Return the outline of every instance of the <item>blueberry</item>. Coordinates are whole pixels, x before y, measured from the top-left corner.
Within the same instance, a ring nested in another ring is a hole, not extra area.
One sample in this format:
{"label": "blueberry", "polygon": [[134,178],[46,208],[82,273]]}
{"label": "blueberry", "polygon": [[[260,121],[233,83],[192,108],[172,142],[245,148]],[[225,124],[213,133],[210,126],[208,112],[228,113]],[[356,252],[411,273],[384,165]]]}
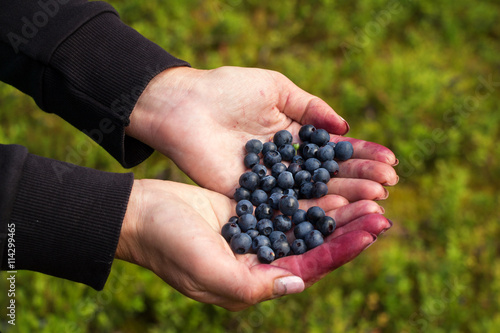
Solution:
{"label": "blueberry", "polygon": [[336,222],[333,218],[329,216],[325,216],[318,220],[316,224],[316,227],[325,237],[331,234],[332,234],[336,227]]}
{"label": "blueberry", "polygon": [[262,177],[259,183],[259,187],[264,191],[266,192],[270,192],[273,188],[275,188],[277,183],[276,178],[270,175],[265,175],[267,176]]}
{"label": "blueberry", "polygon": [[281,188],[286,190],[287,189],[293,188],[295,182],[292,173],[287,171],[284,171],[278,176],[277,181],[277,185]]}
{"label": "blueberry", "polygon": [[266,203],[261,203],[263,204],[258,205],[256,209],[255,210],[255,216],[258,220],[265,219],[271,219],[273,215],[273,210],[270,205]]}
{"label": "blueberry", "polygon": [[289,243],[285,240],[284,240],[279,239],[274,242],[273,242],[271,247],[274,251],[276,255],[276,259],[284,257],[290,254],[291,253],[291,249]]}
{"label": "blueberry", "polygon": [[305,145],[302,150],[302,154],[301,154],[305,160],[306,161],[310,158],[316,157],[316,155],[319,150],[319,146],[313,143],[308,143],[310,144]]}
{"label": "blueberry", "polygon": [[272,142],[267,142],[263,144],[262,154],[265,155],[267,152],[272,151],[277,151],[277,146]]}
{"label": "blueberry", "polygon": [[293,214],[292,219],[292,223],[294,223],[296,225],[307,220],[307,214],[305,210],[299,209]]}
{"label": "blueberry", "polygon": [[247,189],[242,187],[235,189],[234,200],[238,202],[242,200],[250,200],[251,192]]}
{"label": "blueberry", "polygon": [[341,142],[337,142],[337,143],[334,150],[335,150],[335,158],[339,160],[344,161],[351,158],[353,154],[353,148],[352,144],[348,141],[339,141]]}
{"label": "blueberry", "polygon": [[257,252],[259,248],[263,246],[267,246],[270,247],[271,245],[269,238],[263,235],[259,235],[255,237],[252,242],[252,250],[256,252]]}
{"label": "blueberry", "polygon": [[271,207],[272,209],[277,210],[279,209],[279,202],[283,194],[281,193],[276,192],[271,194],[268,199],[268,203]]}
{"label": "blueberry", "polygon": [[334,159],[335,155],[334,149],[331,146],[327,145],[326,145],[318,149],[317,156],[317,158],[322,162]]}
{"label": "blueberry", "polygon": [[248,200],[242,200],[238,202],[236,206],[236,214],[239,216],[241,216],[245,214],[252,214],[253,212],[253,207],[252,203]]}
{"label": "blueberry", "polygon": [[299,208],[299,204],[298,199],[293,196],[284,195],[280,200],[279,203],[279,209],[283,215],[290,216],[292,216]]}
{"label": "blueberry", "polygon": [[300,193],[301,197],[307,199],[311,199],[312,197],[313,183],[308,182],[304,182],[300,187]]}
{"label": "blueberry", "polygon": [[324,243],[324,239],[323,236],[320,231],[316,230],[312,230],[312,231],[308,233],[305,237],[305,242],[308,249],[312,249]]}
{"label": "blueberry", "polygon": [[278,151],[270,151],[265,154],[263,159],[264,163],[265,166],[269,168],[273,166],[275,164],[281,162],[282,159],[281,156]]}
{"label": "blueberry", "polygon": [[259,236],[259,232],[258,231],[254,229],[249,229],[251,230],[247,230],[246,234],[247,234],[253,239],[258,236]]}
{"label": "blueberry", "polygon": [[275,187],[270,191],[270,195],[275,193],[284,194],[284,190],[277,186]]}
{"label": "blueberry", "polygon": [[322,218],[326,215],[324,210],[321,207],[317,206],[312,206],[314,207],[310,207],[307,211],[307,217],[310,222],[314,225]]}
{"label": "blueberry", "polygon": [[291,144],[293,140],[292,134],[289,131],[285,130],[280,130],[274,135],[273,142],[277,145],[275,146],[280,147],[286,144]]}
{"label": "blueberry", "polygon": [[260,164],[257,164],[253,166],[251,171],[255,173],[261,178],[263,178],[267,173],[267,169],[264,165]]}
{"label": "blueberry", "polygon": [[260,162],[260,158],[257,154],[253,153],[248,153],[244,158],[244,164],[246,168],[250,169],[259,164]]}
{"label": "blueberry", "polygon": [[315,182],[312,189],[312,197],[315,198],[320,198],[328,194],[328,187],[325,183],[321,182]]}
{"label": "blueberry", "polygon": [[303,165],[305,161],[303,157],[300,155],[296,155],[293,157],[291,162],[294,163],[299,164],[297,165],[301,166]]}
{"label": "blueberry", "polygon": [[287,239],[286,235],[283,232],[275,230],[274,232],[273,230],[269,236],[269,238],[271,242],[271,244],[275,242],[275,241],[280,239],[286,241]]}
{"label": "blueberry", "polygon": [[247,171],[240,176],[239,181],[240,186],[245,188],[249,190],[250,191],[254,191],[258,186],[259,180],[260,180],[259,176],[255,173],[250,171]]}
{"label": "blueberry", "polygon": [[308,158],[305,162],[303,168],[308,171],[312,173],[315,170],[321,167],[321,163],[318,159],[314,158]]}
{"label": "blueberry", "polygon": [[330,147],[335,148],[336,144],[335,142],[328,142],[327,145],[332,146]]}
{"label": "blueberry", "polygon": [[303,184],[305,183],[309,183],[311,181],[312,177],[311,173],[309,171],[305,170],[301,170],[295,174],[295,185],[299,187]]}
{"label": "blueberry", "polygon": [[302,170],[301,166],[299,164],[295,163],[292,163],[288,166],[287,171],[290,172],[295,178],[296,173]]}
{"label": "blueberry", "polygon": [[238,224],[242,232],[247,232],[248,230],[255,229],[257,223],[257,219],[253,215],[249,214],[243,214],[245,215],[241,215],[239,218]]}
{"label": "blueberry", "polygon": [[287,170],[287,166],[285,164],[281,163],[277,163],[273,165],[271,169],[271,175],[277,179],[279,175],[283,172]]}
{"label": "blueberry", "polygon": [[228,221],[228,222],[233,223],[237,223],[239,219],[239,217],[237,216],[232,216]]}
{"label": "blueberry", "polygon": [[261,141],[257,139],[251,139],[245,144],[245,148],[248,154],[249,153],[253,153],[258,154],[262,151],[263,147],[263,145]]}
{"label": "blueberry", "polygon": [[339,166],[337,162],[332,160],[331,161],[327,161],[322,163],[321,167],[325,169],[329,172],[331,179],[339,173]]}
{"label": "blueberry", "polygon": [[313,125],[309,124],[305,124],[307,125],[303,125],[299,131],[299,137],[303,142],[305,141],[309,141],[311,140],[311,136],[314,131],[316,131],[316,129]]}
{"label": "blueberry", "polygon": [[290,144],[286,144],[284,145],[279,147],[279,150],[278,150],[282,157],[282,160],[287,161],[291,161],[295,155],[296,153],[295,148]]}
{"label": "blueberry", "polygon": [[262,219],[257,222],[256,229],[260,234],[265,236],[269,236],[274,230],[273,222],[269,219],[266,218]]}
{"label": "blueberry", "polygon": [[297,191],[296,193],[295,189],[286,189],[288,190],[284,190],[283,195],[285,196],[289,196],[297,198],[298,197],[297,195]]}
{"label": "blueberry", "polygon": [[[310,142],[309,141],[305,141],[300,144],[298,149],[297,150],[297,154],[301,156],[303,156],[303,150],[306,145],[310,144]],[[303,157],[304,159],[306,158],[304,157]]]}
{"label": "blueberry", "polygon": [[261,263],[268,264],[275,260],[275,254],[273,250],[269,247],[267,246],[263,246],[259,248],[257,252],[257,257],[258,259]]}
{"label": "blueberry", "polygon": [[314,228],[313,224],[307,221],[304,221],[295,226],[294,230],[294,234],[297,239],[304,239],[308,233],[315,229]]}
{"label": "blueberry", "polygon": [[278,231],[286,232],[290,230],[292,226],[292,223],[289,217],[284,215],[277,215],[273,222],[274,226],[274,229]]}
{"label": "blueberry", "polygon": [[326,184],[330,179],[330,173],[324,168],[319,168],[314,171],[312,178],[314,182],[322,182]]}
{"label": "blueberry", "polygon": [[291,247],[292,250],[295,255],[299,255],[304,253],[307,251],[307,247],[304,240],[302,239],[295,239],[292,244]]}
{"label": "blueberry", "polygon": [[266,203],[268,199],[268,195],[267,194],[264,190],[260,189],[256,189],[256,190],[252,192],[250,201],[254,206],[258,206],[261,204]]}
{"label": "blueberry", "polygon": [[252,243],[252,239],[248,234],[244,233],[240,233],[233,236],[230,241],[230,246],[234,253],[240,254],[244,254],[248,252],[250,250]]}
{"label": "blueberry", "polygon": [[312,133],[310,141],[313,143],[317,144],[319,146],[323,146],[327,144],[328,141],[329,143],[330,137],[330,136],[328,132],[326,130],[322,129],[318,129]]}
{"label": "blueberry", "polygon": [[233,222],[226,222],[228,223],[224,224],[221,230],[221,234],[228,243],[232,237],[237,234],[241,233],[241,230],[237,223]]}

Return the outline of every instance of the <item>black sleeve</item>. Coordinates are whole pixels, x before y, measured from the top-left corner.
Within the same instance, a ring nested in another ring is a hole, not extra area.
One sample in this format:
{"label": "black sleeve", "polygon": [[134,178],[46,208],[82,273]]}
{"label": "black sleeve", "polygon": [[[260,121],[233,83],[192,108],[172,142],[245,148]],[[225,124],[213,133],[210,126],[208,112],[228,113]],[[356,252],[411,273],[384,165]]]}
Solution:
{"label": "black sleeve", "polygon": [[[131,173],[122,174],[103,172],[29,154],[26,148],[16,145],[0,145],[0,226],[2,233],[0,240],[0,248],[3,252],[1,263],[1,270],[30,270],[86,284],[98,290],[103,288],[109,274],[118,242],[121,228],[133,182],[133,177]],[[8,255],[7,238],[14,238],[15,250]],[[7,237],[7,226],[14,232]]]}
{"label": "black sleeve", "polygon": [[135,139],[125,135],[125,128],[129,123],[129,116],[139,97],[152,78],[167,68],[178,66],[189,66],[189,64],[174,57],[123,23],[114,9],[104,2],[79,0],[3,0],[0,15],[0,80],[10,84],[32,97],[41,109],[57,114],[89,136],[104,148],[125,167],[132,167],[140,163],[152,153],[153,149]]}

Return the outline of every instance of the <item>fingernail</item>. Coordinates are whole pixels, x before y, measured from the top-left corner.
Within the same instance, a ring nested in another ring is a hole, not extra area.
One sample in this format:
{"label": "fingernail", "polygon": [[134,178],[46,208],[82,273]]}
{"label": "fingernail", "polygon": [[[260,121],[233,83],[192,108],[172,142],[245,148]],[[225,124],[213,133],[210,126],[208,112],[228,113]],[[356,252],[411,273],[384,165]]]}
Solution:
{"label": "fingernail", "polygon": [[383,234],[393,226],[393,222],[391,220],[387,219],[387,220],[389,223],[389,227],[386,228],[381,231],[379,235]]}
{"label": "fingernail", "polygon": [[380,206],[379,207],[381,211],[381,214],[385,214],[385,210],[384,207]]}
{"label": "fingernail", "polygon": [[387,199],[389,195],[389,191],[388,190],[384,188],[384,194],[383,196],[376,199],[374,200],[383,200]]}
{"label": "fingernail", "polygon": [[289,276],[277,279],[276,278],[274,285],[274,295],[285,295],[298,293],[302,292],[305,288],[304,281],[300,277],[294,276]]}
{"label": "fingernail", "polygon": [[395,163],[391,166],[397,166],[399,163],[399,159],[398,161],[397,157]]}
{"label": "fingernail", "polygon": [[375,243],[377,239],[377,236],[375,234],[371,234],[373,238],[373,241],[364,248],[363,251],[365,250]]}
{"label": "fingernail", "polygon": [[392,183],[388,183],[388,182],[381,184],[384,186],[395,186],[399,181],[399,176],[396,176],[396,181]]}

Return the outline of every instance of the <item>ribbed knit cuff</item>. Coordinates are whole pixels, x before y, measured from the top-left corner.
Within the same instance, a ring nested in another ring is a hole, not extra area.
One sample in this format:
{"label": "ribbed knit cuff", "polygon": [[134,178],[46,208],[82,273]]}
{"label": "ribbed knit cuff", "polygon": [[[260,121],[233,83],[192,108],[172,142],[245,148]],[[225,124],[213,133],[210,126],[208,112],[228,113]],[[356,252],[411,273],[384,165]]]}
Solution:
{"label": "ribbed knit cuff", "polygon": [[29,154],[24,165],[9,223],[15,224],[16,270],[30,270],[86,284],[98,290],[103,288],[109,274],[118,242],[122,223],[126,210],[133,182],[132,173],[122,174],[103,172]]}
{"label": "ribbed knit cuff", "polygon": [[150,147],[132,138],[125,135],[125,128],[129,123],[129,117],[138,99],[150,81],[158,74],[168,68],[179,66],[190,66],[186,62],[176,58],[123,23],[114,13],[104,12],[84,24],[63,42],[53,54],[44,76],[43,109],[56,113],[88,135],[103,147],[125,167],[133,167],[148,157],[154,151]]}

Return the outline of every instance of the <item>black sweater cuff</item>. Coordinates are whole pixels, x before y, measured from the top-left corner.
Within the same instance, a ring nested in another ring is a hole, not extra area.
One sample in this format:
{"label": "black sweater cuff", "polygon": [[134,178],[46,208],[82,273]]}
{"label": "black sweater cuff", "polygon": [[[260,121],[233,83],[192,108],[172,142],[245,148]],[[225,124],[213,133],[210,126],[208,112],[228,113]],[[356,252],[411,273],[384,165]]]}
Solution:
{"label": "black sweater cuff", "polygon": [[[109,274],[114,257],[133,182],[132,173],[120,174],[99,171],[28,154],[25,159],[8,223],[15,225],[15,270],[30,270],[86,284],[98,290],[103,288]],[[4,253],[2,270],[10,270]]]}

